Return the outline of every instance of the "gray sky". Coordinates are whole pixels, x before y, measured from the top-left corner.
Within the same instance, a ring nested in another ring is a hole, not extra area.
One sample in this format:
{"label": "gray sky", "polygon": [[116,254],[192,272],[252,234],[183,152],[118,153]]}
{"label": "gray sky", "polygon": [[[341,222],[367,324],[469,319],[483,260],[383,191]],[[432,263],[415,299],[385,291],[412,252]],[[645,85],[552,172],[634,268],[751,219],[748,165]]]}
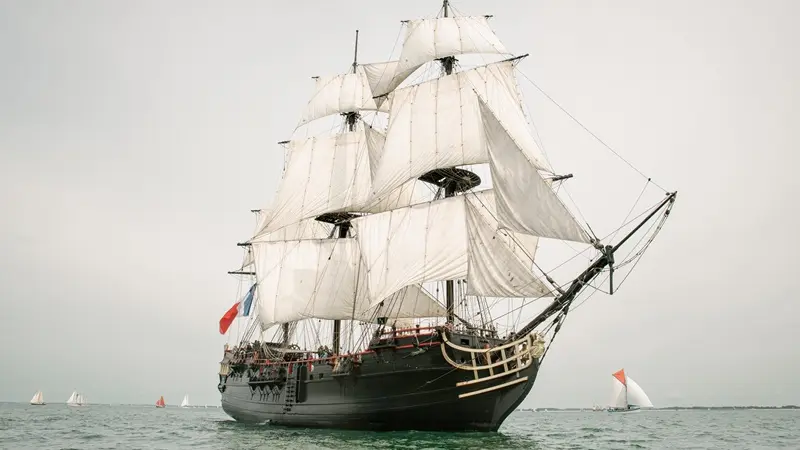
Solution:
{"label": "gray sky", "polygon": [[[275,142],[289,137],[312,90],[311,76],[344,71],[351,60],[353,30],[360,28],[362,61],[387,60],[404,19],[436,15],[437,0],[326,2],[236,2],[144,1],[137,2],[1,0],[0,15],[0,313],[0,400],[26,401],[40,388],[48,401],[65,401],[74,387],[96,402],[154,402],[162,393],[173,404],[188,392],[194,403],[218,403],[216,374],[224,340],[217,332],[217,320],[234,301],[238,283],[224,273],[241,261],[236,244],[253,230],[250,209],[264,206],[275,192],[283,156]],[[796,54],[800,5],[793,1],[641,1],[569,2],[549,0],[490,2],[460,0],[453,4],[467,14],[494,14],[492,26],[511,52],[531,54],[519,67],[581,121],[660,185],[681,191],[673,217],[617,296],[597,295],[571,315],[524,406],[584,406],[609,400],[612,372],[624,366],[657,404],[800,404],[800,310],[793,266],[800,248],[797,181],[800,66]],[[520,81],[537,128],[556,168],[577,175],[567,186],[583,212],[601,236],[617,227],[644,183],[525,82]],[[659,192],[647,190],[647,202],[657,201]]]}

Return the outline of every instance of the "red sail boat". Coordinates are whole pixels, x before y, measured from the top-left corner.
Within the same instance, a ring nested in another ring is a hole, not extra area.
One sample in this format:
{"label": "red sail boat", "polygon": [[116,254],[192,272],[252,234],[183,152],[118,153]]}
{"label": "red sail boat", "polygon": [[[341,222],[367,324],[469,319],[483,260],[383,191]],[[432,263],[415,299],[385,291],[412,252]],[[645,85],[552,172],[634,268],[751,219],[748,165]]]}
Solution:
{"label": "red sail boat", "polygon": [[157,401],[155,405],[158,408],[164,408],[165,406],[165,402],[163,396],[161,396]]}

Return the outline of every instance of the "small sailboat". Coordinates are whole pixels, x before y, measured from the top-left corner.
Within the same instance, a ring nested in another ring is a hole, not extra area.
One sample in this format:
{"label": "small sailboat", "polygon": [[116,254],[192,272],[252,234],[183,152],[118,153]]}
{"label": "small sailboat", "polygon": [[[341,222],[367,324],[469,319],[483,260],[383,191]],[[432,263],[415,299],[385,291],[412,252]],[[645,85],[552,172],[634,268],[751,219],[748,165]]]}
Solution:
{"label": "small sailboat", "polygon": [[72,394],[67,401],[67,405],[70,406],[82,406],[86,405],[86,401],[84,395],[75,391],[74,390]]}
{"label": "small sailboat", "polygon": [[180,407],[185,408],[189,407],[189,401],[188,394],[186,394],[183,399],[180,405]]}
{"label": "small sailboat", "polygon": [[653,405],[646,393],[633,379],[626,375],[623,368],[613,374],[613,387],[611,404],[607,410],[610,412],[628,412],[637,411],[641,408],[652,408]]}
{"label": "small sailboat", "polygon": [[39,389],[34,395],[30,402],[31,405],[45,405],[45,403],[43,399],[43,395],[41,391]]}
{"label": "small sailboat", "polygon": [[163,396],[160,396],[155,405],[158,408],[164,408],[165,406],[165,402]]}

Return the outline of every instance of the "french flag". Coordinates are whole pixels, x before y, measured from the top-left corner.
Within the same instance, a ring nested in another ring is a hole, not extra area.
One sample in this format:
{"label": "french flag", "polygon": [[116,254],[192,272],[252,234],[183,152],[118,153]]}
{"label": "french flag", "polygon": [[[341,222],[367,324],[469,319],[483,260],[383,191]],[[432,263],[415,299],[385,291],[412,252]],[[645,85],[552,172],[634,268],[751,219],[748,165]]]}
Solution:
{"label": "french flag", "polygon": [[225,334],[236,317],[240,315],[243,317],[249,316],[250,312],[256,284],[253,284],[242,301],[236,302],[222,317],[219,322],[219,328],[220,334]]}

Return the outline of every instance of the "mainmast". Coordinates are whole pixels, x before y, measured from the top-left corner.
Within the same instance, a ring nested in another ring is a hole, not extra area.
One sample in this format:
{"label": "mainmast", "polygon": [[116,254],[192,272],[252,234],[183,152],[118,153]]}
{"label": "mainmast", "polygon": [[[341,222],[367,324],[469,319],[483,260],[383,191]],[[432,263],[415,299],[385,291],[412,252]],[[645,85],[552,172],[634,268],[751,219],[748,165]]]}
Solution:
{"label": "mainmast", "polygon": [[[317,221],[325,222],[334,225],[334,232],[337,238],[347,238],[351,224],[350,221],[357,216],[346,212],[339,213],[327,213],[316,217]],[[341,347],[341,321],[337,319],[333,321],[332,350],[334,354],[339,354]],[[358,111],[350,111],[341,114],[344,118],[348,133],[355,131],[357,121],[360,116]],[[353,73],[356,73],[357,68],[358,44],[358,37],[359,31],[356,29],[354,51],[354,56],[352,66]]]}
{"label": "mainmast", "polygon": [[[453,167],[451,168],[436,169],[426,173],[419,177],[421,181],[436,185],[439,189],[437,197],[443,193],[445,198],[452,197],[458,193],[466,191],[479,185],[481,180],[478,175],[470,171]],[[454,280],[447,280],[445,283],[445,293],[447,316],[447,323],[454,323],[455,319],[455,307]],[[447,56],[437,60],[441,63],[443,72],[445,76],[451,75],[454,71],[456,60],[455,56]],[[443,0],[443,17],[449,17],[449,0]]]}

